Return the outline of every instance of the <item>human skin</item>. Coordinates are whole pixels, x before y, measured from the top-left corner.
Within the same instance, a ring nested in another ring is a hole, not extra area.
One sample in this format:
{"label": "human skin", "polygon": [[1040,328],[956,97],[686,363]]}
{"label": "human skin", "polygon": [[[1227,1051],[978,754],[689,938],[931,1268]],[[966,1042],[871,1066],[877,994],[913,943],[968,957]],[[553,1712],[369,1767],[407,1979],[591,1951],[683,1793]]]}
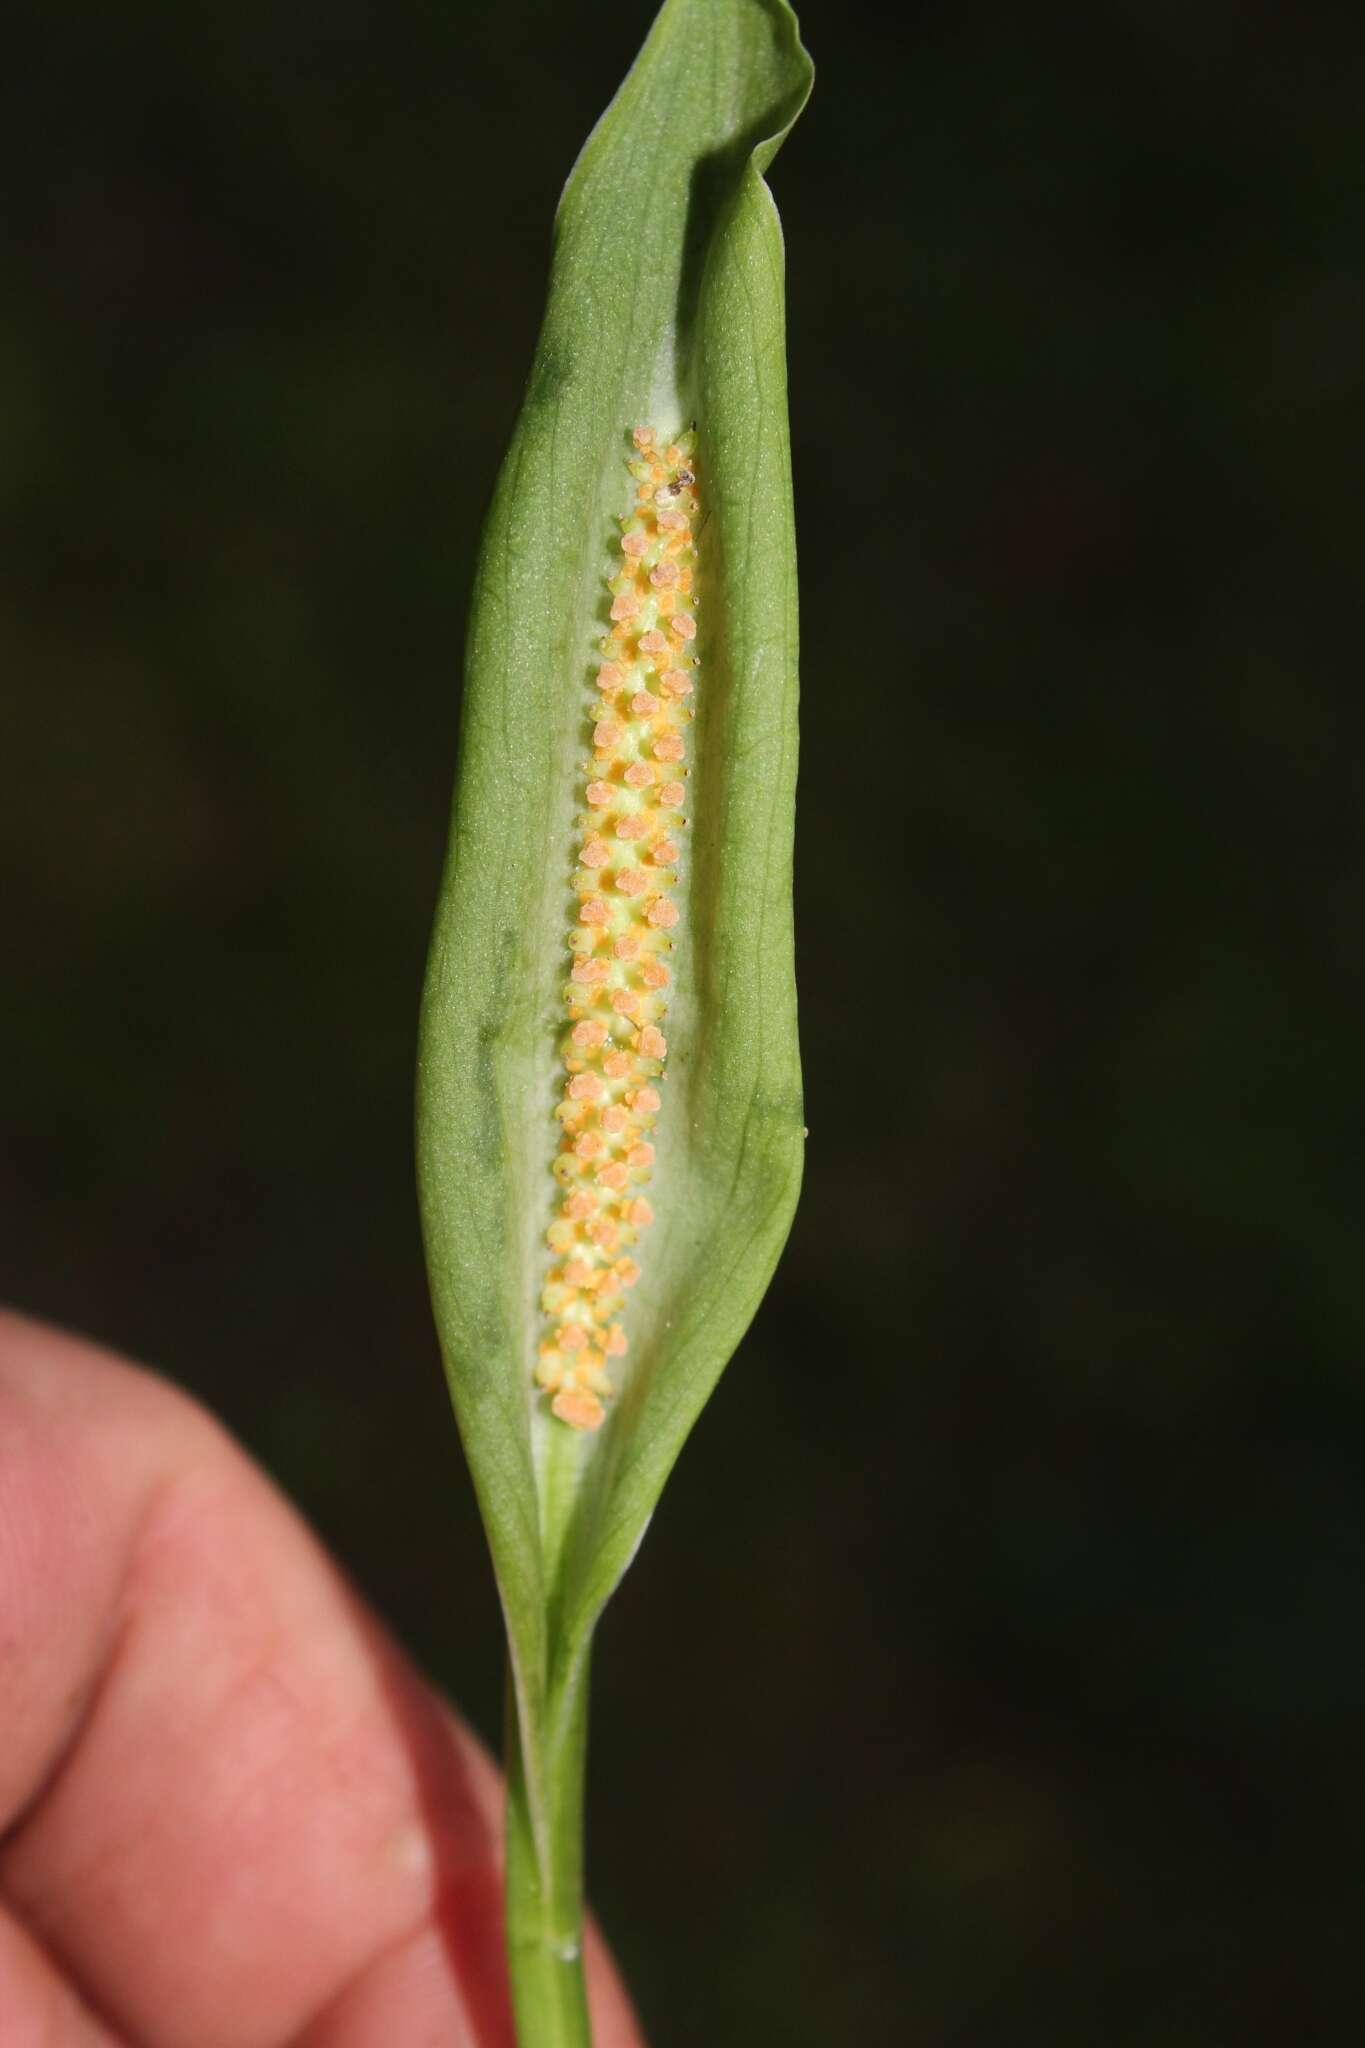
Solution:
{"label": "human skin", "polygon": [[[484,1751],[366,1609],[296,1513],[209,1415],[166,1383],[71,1336],[0,1312],[0,2043],[25,2048],[515,2048],[502,1951],[500,1779]],[[590,1932],[586,1966],[598,2048],[642,2048],[641,2038],[602,1942]]]}

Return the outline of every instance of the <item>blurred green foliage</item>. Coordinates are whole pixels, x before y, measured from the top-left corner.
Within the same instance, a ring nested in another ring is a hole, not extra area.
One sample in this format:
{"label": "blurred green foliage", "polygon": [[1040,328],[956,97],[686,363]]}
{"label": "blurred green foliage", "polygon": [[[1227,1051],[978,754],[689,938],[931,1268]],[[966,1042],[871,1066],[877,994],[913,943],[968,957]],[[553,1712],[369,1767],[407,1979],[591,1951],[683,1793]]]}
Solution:
{"label": "blurred green foliage", "polygon": [[[798,1232],[772,1297],[708,1413],[602,1633],[590,1854],[595,1894],[658,2047],[879,2042],[1189,2048],[1354,2038],[1361,1857],[1359,1598],[1365,1554],[1361,734],[1357,611],[1365,22],[1357,12],[1159,0],[1098,10],[806,7],[821,89],[774,182],[787,233],[806,688],[798,911],[811,1148]],[[411,1180],[410,1087],[416,1005],[453,763],[463,611],[478,524],[531,355],[558,184],[648,19],[639,7],[242,4],[224,11],[77,4],[34,18],[1,121],[5,310],[0,319],[0,842],[10,950],[0,1202],[7,1293],[158,1364],[215,1406],[301,1501],[378,1604],[489,1735],[498,1727],[499,1618],[429,1330]]]}

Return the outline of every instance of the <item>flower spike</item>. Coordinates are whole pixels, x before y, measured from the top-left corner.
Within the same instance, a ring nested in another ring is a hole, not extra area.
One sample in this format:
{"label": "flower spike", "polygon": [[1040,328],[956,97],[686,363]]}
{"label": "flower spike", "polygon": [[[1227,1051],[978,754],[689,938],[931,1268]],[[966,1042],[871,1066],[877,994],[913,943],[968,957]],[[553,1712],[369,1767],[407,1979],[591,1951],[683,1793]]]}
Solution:
{"label": "flower spike", "polygon": [[639,1268],[625,1253],[654,1215],[641,1193],[656,1158],[649,1136],[661,1105],[657,1089],[644,1085],[662,1078],[669,971],[662,958],[681,913],[669,894],[679,854],[674,797],[692,716],[695,620],[678,602],[696,605],[696,538],[700,509],[692,432],[662,446],[653,427],[634,429],[636,500],[623,522],[619,561],[609,578],[611,631],[602,642],[591,763],[587,765],[576,888],[580,907],[568,947],[574,959],[564,996],[570,1025],[562,1048],[567,1080],[558,1113],[563,1139],[553,1167],[564,1197],[547,1237],[552,1257],[541,1300],[551,1326],[540,1343],[536,1379],[557,1419],[578,1431],[600,1427],[613,1389],[605,1361],[626,1355],[628,1338],[617,1320]]}

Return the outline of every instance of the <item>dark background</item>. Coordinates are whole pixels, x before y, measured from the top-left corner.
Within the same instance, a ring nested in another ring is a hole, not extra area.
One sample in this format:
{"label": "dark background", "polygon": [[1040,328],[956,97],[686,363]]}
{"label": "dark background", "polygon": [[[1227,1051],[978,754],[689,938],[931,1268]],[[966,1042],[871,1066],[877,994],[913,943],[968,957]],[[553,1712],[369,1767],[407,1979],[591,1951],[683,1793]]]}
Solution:
{"label": "dark background", "polygon": [[[767,1304],[703,1420],[600,1637],[591,1803],[592,1888],[657,2048],[912,2043],[918,2048],[1191,2048],[1359,2038],[1364,1388],[1360,550],[1365,193],[1362,14],[1203,0],[1043,10],[997,5],[806,8],[818,93],[772,175],[787,230],[806,697],[797,902],[811,1148],[797,1232]],[[644,5],[275,0],[204,6],[53,6],[9,55],[1,132],[0,595],[5,893],[3,1285],[13,1300],[149,1359],[212,1403],[301,1502],[415,1651],[492,1737],[499,1714],[499,1620],[430,1328],[412,1189],[410,1092],[415,1014],[453,766],[463,618],[478,527],[534,344],[557,190],[647,25]]]}

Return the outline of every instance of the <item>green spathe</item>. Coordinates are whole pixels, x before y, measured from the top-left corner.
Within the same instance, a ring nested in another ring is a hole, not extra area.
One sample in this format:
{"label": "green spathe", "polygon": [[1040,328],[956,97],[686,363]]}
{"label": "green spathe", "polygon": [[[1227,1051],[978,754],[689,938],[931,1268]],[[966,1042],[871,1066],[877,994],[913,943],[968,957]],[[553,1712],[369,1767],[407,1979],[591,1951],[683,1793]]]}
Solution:
{"label": "green spathe", "polygon": [[[435,1313],[464,1446],[481,1503],[507,1622],[515,1704],[510,1717],[509,1939],[523,2048],[587,2041],[578,1959],[581,1774],[587,1659],[593,1623],[632,1555],[683,1440],[756,1309],[788,1231],[801,1174],[802,1126],[791,939],[791,847],[796,748],[796,585],[786,413],[781,230],[762,174],[807,98],[812,72],[784,0],[666,0],[638,60],[581,154],[559,208],[548,306],[528,390],[485,528],[470,624],[458,786],[423,1007],[417,1153]],[[658,1219],[636,1251],[643,1272],[627,1317],[632,1357],[606,1425],[587,1438],[555,1423],[533,1385],[550,1216],[572,874],[592,671],[615,517],[626,509],[628,430],[647,422],[666,435],[695,418],[706,519],[700,535],[698,690],[663,1097],[651,1198]]]}

